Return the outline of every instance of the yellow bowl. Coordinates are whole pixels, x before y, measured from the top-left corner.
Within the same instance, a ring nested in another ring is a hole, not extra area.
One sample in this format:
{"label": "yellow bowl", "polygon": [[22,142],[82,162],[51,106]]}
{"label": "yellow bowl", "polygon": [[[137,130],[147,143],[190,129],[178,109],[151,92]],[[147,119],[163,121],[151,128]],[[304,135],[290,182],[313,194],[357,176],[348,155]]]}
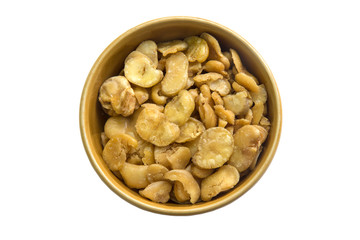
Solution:
{"label": "yellow bowl", "polygon": [[[110,44],[96,60],[88,76],[83,89],[80,106],[80,128],[83,143],[90,162],[102,180],[109,188],[126,201],[143,209],[157,213],[175,215],[189,215],[207,212],[223,206],[237,199],[251,188],[261,177],[267,169],[275,154],[279,141],[281,131],[282,117],[281,103],[277,85],[269,68],[257,51],[241,36],[224,26],[208,20],[192,17],[167,17],[146,22],[131,29],[121,35]],[[202,202],[194,204],[161,204],[150,201],[142,197],[136,192],[130,189],[109,170],[102,158],[102,148],[100,136],[107,118],[98,102],[98,91],[104,80],[119,73],[123,67],[123,62],[127,55],[137,47],[142,41],[150,39],[157,42],[184,38],[193,35],[199,35],[206,31],[217,38],[223,49],[233,48],[238,52],[246,68],[260,80],[266,87],[268,94],[268,113],[272,126],[256,167],[250,174],[240,180],[236,187],[230,191],[208,202]]]}

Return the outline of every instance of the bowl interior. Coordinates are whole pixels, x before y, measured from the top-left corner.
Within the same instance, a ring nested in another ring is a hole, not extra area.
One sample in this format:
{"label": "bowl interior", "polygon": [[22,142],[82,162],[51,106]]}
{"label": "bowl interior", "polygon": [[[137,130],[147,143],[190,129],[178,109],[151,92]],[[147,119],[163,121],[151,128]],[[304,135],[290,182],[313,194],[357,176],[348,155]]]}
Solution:
{"label": "bowl interior", "polygon": [[[273,157],[279,140],[281,127],[281,104],[276,84],[269,69],[255,49],[241,37],[229,29],[216,23],[202,19],[186,17],[172,17],[154,20],[140,25],[131,29],[120,36],[107,47],[97,60],[90,72],[84,87],[80,109],[80,126],[84,145],[89,158],[93,166],[101,178],[114,192],[127,201],[141,208],[158,213],[181,215],[200,213],[215,209],[231,202],[243,194],[256,183],[265,171]],[[102,83],[111,76],[118,75],[124,66],[123,62],[127,55],[137,47],[142,41],[150,39],[158,42],[183,38],[194,35],[199,35],[203,32],[207,32],[214,36],[220,43],[223,51],[232,48],[238,52],[248,71],[255,75],[261,83],[265,85],[268,92],[268,110],[269,118],[272,124],[268,137],[255,169],[238,183],[237,187],[225,194],[220,195],[210,202],[202,202],[194,205],[186,204],[158,204],[140,197],[137,193],[127,187],[108,169],[101,156],[102,150],[100,138],[107,116],[102,110],[97,98],[99,89]]]}

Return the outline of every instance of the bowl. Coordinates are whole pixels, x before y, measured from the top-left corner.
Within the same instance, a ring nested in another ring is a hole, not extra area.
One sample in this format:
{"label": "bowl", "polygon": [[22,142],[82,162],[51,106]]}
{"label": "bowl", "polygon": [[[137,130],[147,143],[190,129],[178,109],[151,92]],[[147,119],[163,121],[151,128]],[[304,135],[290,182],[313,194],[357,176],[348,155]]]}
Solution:
{"label": "bowl", "polygon": [[[89,73],[82,92],[80,107],[80,128],[83,144],[91,164],[104,183],[116,194],[128,202],[142,209],[161,214],[176,215],[189,215],[207,212],[224,206],[237,199],[250,189],[262,176],[267,169],[273,158],[278,145],[281,131],[282,117],[281,103],[278,89],[271,71],[261,56],[243,37],[226,27],[208,20],[199,18],[178,16],[155,19],[136,26],[122,34],[111,43],[99,56]],[[107,118],[98,101],[98,94],[101,84],[108,78],[119,74],[123,67],[124,58],[143,41],[150,39],[158,42],[177,39],[182,39],[188,36],[199,35],[203,32],[207,32],[215,37],[221,45],[222,49],[233,48],[238,52],[245,67],[265,85],[268,93],[268,114],[272,125],[255,169],[247,175],[230,191],[215,198],[208,202],[201,202],[194,204],[156,203],[142,197],[136,192],[130,189],[109,170],[102,158],[102,147],[100,136]]]}

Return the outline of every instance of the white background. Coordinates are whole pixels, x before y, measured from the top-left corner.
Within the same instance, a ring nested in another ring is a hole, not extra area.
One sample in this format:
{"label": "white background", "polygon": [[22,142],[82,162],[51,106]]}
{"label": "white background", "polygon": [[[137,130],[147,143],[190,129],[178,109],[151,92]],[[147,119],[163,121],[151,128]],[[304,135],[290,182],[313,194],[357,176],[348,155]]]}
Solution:
{"label": "white background", "polygon": [[[1,108],[0,129],[1,138],[0,193],[0,239],[126,239],[199,239],[336,239],[360,239],[360,192],[359,121],[360,15],[354,1],[243,1],[97,1],[34,1],[1,1],[0,6],[0,99]],[[159,215],[139,209],[122,200],[103,183],[92,168],[85,153],[79,132],[78,113],[82,88],[90,68],[106,46],[123,32],[143,22],[156,18],[176,15],[197,16],[217,22],[239,33],[258,50],[270,67],[276,79],[283,101],[283,126],[281,140],[273,162],[261,180],[247,193],[235,202],[225,207],[209,213],[183,217]]]}

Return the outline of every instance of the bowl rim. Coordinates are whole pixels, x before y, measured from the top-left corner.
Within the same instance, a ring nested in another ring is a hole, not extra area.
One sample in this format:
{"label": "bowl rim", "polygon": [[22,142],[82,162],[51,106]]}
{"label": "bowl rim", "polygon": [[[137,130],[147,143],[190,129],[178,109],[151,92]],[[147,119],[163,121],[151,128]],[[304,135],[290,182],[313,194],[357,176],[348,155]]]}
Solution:
{"label": "bowl rim", "polygon": [[[79,124],[82,141],[89,160],[93,168],[104,183],[115,193],[127,202],[140,208],[151,212],[169,215],[193,215],[208,212],[219,208],[229,204],[244,194],[257,183],[266,171],[273,159],[280,140],[282,125],[282,107],[279,90],[273,74],[263,58],[251,44],[241,36],[227,27],[213,21],[202,18],[189,16],[171,16],[153,19],[142,23],[126,31],[120,35],[107,46],[96,60],[93,65],[86,79],[81,96],[79,112]],[[269,78],[275,92],[274,105],[278,105],[278,112],[275,113],[277,119],[278,119],[276,128],[277,130],[274,134],[274,143],[270,147],[268,156],[260,167],[254,171],[253,176],[246,182],[244,186],[225,198],[210,201],[199,205],[170,207],[164,204],[148,203],[151,201],[136,199],[119,190],[108,178],[97,163],[97,159],[93,155],[87,135],[88,124],[85,120],[86,112],[85,107],[89,90],[88,86],[92,78],[104,56],[108,55],[115,46],[125,37],[132,34],[140,29],[143,29],[153,24],[171,21],[188,21],[196,23],[202,23],[209,24],[228,32],[233,35],[243,43],[259,61]]]}

